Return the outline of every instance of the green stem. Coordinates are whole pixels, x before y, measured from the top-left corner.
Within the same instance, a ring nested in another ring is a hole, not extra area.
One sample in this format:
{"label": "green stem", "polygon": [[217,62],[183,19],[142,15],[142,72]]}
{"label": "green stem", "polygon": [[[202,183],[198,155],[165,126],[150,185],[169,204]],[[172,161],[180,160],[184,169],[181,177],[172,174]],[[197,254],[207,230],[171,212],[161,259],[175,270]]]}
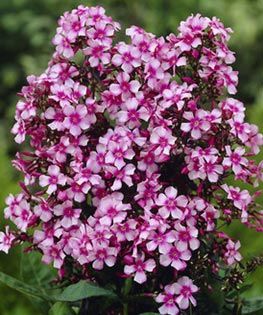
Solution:
{"label": "green stem", "polygon": [[132,278],[127,278],[125,281],[124,287],[123,290],[123,296],[124,300],[123,307],[123,315],[128,315],[128,304],[127,297],[129,294],[131,290],[132,286]]}
{"label": "green stem", "polygon": [[123,306],[123,315],[128,315],[128,303],[125,303]]}
{"label": "green stem", "polygon": [[192,308],[192,304],[190,302],[190,306],[189,311],[190,315],[193,315]]}
{"label": "green stem", "polygon": [[84,299],[83,301],[82,299],[81,307],[80,307],[78,315],[87,315],[88,313],[88,309],[89,303],[88,299]]}

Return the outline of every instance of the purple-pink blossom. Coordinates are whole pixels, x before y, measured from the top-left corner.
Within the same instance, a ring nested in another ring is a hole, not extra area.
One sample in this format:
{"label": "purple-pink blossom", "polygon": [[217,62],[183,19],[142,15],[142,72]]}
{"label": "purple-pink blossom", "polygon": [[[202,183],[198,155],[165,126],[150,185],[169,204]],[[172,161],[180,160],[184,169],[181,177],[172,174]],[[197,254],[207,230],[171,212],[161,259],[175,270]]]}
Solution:
{"label": "purple-pink blossom", "polygon": [[38,76],[29,76],[19,95],[12,132],[18,144],[26,142],[22,152],[16,154],[13,165],[23,175],[20,194],[7,196],[4,217],[15,224],[0,234],[0,251],[8,252],[11,247],[26,241],[30,249],[40,252],[44,263],[53,265],[58,271],[58,279],[62,284],[84,280],[101,283],[107,278],[107,285],[121,290],[127,278],[131,279],[132,292],[153,296],[158,304],[160,314],[176,315],[199,304],[197,292],[205,278],[196,279],[195,266],[202,265],[204,257],[210,263],[206,265],[208,273],[217,273],[219,268],[230,270],[241,262],[240,243],[222,235],[220,225],[225,221],[228,225],[234,219],[256,230],[262,230],[262,210],[257,201],[258,192],[249,194],[249,185],[258,186],[262,178],[263,163],[254,159],[263,144],[263,137],[258,128],[245,120],[245,105],[229,94],[235,94],[238,81],[237,73],[231,65],[235,60],[234,54],[228,47],[231,29],[225,28],[219,19],[192,15],[179,25],[178,33],[163,37],[156,36],[139,27],[133,26],[125,30],[130,42],[116,42],[116,35],[121,26],[107,15],[102,7],[85,7],[81,5],[61,17],[53,42],[55,51],[44,73]]}

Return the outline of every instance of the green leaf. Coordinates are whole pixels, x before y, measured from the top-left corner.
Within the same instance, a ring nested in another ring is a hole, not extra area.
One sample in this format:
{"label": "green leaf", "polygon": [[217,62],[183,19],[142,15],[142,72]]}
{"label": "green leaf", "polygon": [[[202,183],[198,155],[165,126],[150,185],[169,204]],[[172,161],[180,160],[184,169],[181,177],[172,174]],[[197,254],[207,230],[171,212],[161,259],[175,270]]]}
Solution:
{"label": "green leaf", "polygon": [[254,298],[246,299],[243,301],[242,314],[250,314],[258,311],[263,310],[263,297],[256,297]]}
{"label": "green leaf", "polygon": [[42,294],[39,290],[39,289],[33,287],[27,284],[23,283],[23,282],[8,275],[1,272],[0,273],[0,281],[11,288],[28,295],[31,296],[40,298],[48,301],[52,299],[48,295]]}
{"label": "green leaf", "polygon": [[105,296],[116,299],[117,295],[112,292],[112,291],[101,288],[94,284],[83,280],[75,284],[69,286],[64,289],[61,293],[57,294],[53,292],[40,290],[40,289],[24,283],[23,282],[1,272],[0,273],[0,282],[1,282],[14,289],[28,295],[32,297],[36,297],[46,301],[74,302],[87,298],[92,297]]}
{"label": "green leaf", "polygon": [[48,294],[46,290],[50,289],[50,285],[51,281],[55,278],[55,273],[54,269],[52,269],[47,265],[41,262],[41,254],[37,252],[32,252],[30,253],[22,253],[21,258],[20,269],[21,279],[25,282],[39,288],[43,294]]}
{"label": "green leaf", "polygon": [[126,296],[128,295],[132,287],[133,278],[132,280],[132,278],[128,278],[125,280],[125,284],[123,288],[123,295]]}
{"label": "green leaf", "polygon": [[230,292],[227,296],[228,299],[231,299],[238,295],[242,294],[243,293],[252,288],[253,284],[247,284],[249,285],[244,285],[244,286],[239,289],[241,290],[235,290]]}
{"label": "green leaf", "polygon": [[[41,262],[41,254],[37,252],[33,252],[27,253],[24,252],[24,246],[22,253],[20,263],[20,273],[22,281],[38,289],[40,293],[45,296],[49,296],[50,294],[49,290],[51,289],[50,283],[55,277],[55,270],[49,266]],[[30,297],[30,302],[34,305],[36,309],[40,310],[43,314],[47,314],[49,309],[52,305],[51,301],[48,303],[42,299],[39,299]]]}
{"label": "green leaf", "polygon": [[77,283],[69,286],[64,289],[63,292],[53,297],[58,301],[63,301],[72,302],[81,300],[86,298],[100,296],[107,296],[113,298],[117,298],[116,293],[115,295],[112,291],[101,288],[94,284],[83,280],[82,280]]}
{"label": "green leaf", "polygon": [[75,314],[68,304],[64,302],[56,302],[49,311],[48,315],[73,315]]}
{"label": "green leaf", "polygon": [[[224,300],[224,295],[220,288],[220,284],[218,280],[217,279],[213,279],[214,283],[214,286],[212,291],[202,287],[202,294],[200,294],[199,298],[198,311],[202,314],[211,314],[215,315],[215,314],[219,315],[223,314]],[[212,284],[212,278],[209,282],[211,281]]]}
{"label": "green leaf", "polygon": [[142,313],[138,315],[159,315],[159,313],[148,312],[146,313]]}

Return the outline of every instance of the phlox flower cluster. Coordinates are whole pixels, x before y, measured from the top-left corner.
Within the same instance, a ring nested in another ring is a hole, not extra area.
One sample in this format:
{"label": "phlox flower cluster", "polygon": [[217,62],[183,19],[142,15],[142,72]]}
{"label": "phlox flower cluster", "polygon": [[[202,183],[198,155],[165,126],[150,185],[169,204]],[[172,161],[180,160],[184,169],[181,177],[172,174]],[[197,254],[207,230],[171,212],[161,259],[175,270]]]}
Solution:
{"label": "phlox flower cluster", "polygon": [[[180,24],[177,35],[172,34],[167,37],[157,37],[136,26],[126,29],[129,43],[113,41],[121,26],[107,15],[102,7],[80,7],[61,16],[54,40],[55,52],[45,72],[39,76],[28,76],[28,85],[22,88],[15,115],[16,122],[12,130],[16,142],[23,145],[23,152],[18,152],[13,164],[24,175],[21,194],[9,196],[6,201],[5,218],[11,220],[17,228],[0,233],[0,249],[7,252],[11,246],[26,241],[31,243],[31,249],[42,253],[42,260],[58,269],[61,280],[69,278],[78,269],[77,278],[95,281],[97,273],[110,273],[117,279],[132,278],[144,292],[154,294],[161,314],[175,315],[195,304],[202,284],[193,276],[193,267],[204,251],[209,256],[209,268],[215,272],[220,264],[232,265],[242,260],[239,251],[240,243],[218,233],[217,220],[228,222],[238,219],[247,226],[262,230],[262,215],[255,202],[256,195],[239,187],[238,180],[255,186],[262,178],[262,163],[257,165],[253,158],[263,143],[263,139],[256,126],[245,122],[245,109],[243,104],[233,97],[238,81],[237,72],[230,67],[236,57],[227,44],[232,31],[216,19],[193,15]],[[232,179],[232,185],[225,183],[228,177]]]}

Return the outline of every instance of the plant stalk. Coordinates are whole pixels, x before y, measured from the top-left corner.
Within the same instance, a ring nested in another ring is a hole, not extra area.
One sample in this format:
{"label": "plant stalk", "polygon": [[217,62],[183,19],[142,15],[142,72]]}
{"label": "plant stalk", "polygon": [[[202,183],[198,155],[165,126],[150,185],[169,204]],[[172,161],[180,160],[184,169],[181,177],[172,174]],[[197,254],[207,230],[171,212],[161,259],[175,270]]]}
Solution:
{"label": "plant stalk", "polygon": [[125,281],[124,287],[123,290],[124,303],[123,304],[123,315],[128,315],[128,309],[129,311],[127,297],[129,294],[131,290],[132,286],[132,280],[131,278],[127,278]]}
{"label": "plant stalk", "polygon": [[189,314],[192,315],[193,315],[192,308],[192,304],[190,302]]}
{"label": "plant stalk", "polygon": [[79,309],[79,314],[77,315],[88,315],[88,309],[89,303],[88,299],[84,299],[81,304],[80,311]]}
{"label": "plant stalk", "polygon": [[125,303],[123,306],[123,315],[128,315],[128,303]]}

